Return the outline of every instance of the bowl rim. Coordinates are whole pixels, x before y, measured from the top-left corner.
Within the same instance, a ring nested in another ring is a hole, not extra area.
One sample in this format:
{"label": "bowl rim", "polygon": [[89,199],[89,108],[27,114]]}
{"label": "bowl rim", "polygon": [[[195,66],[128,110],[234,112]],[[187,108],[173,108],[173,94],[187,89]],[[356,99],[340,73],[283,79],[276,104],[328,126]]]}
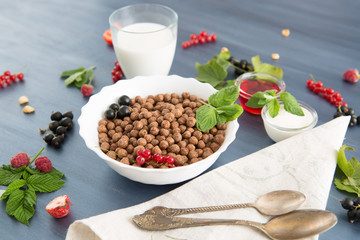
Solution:
{"label": "bowl rim", "polygon": [[[227,127],[226,132],[225,139],[229,144],[222,144],[219,149],[208,157],[199,161],[185,166],[181,166],[172,168],[161,169],[157,168],[148,168],[136,167],[122,163],[116,160],[109,157],[101,150],[99,145],[95,146],[90,145],[89,141],[87,140],[84,131],[83,133],[82,122],[84,118],[84,113],[87,109],[101,94],[105,92],[109,89],[118,84],[123,84],[128,81],[134,81],[145,78],[157,78],[155,77],[164,78],[172,78],[186,81],[190,81],[198,85],[203,88],[208,88],[209,91],[216,92],[217,90],[207,83],[200,82],[194,78],[186,78],[176,75],[171,75],[167,76],[138,76],[131,79],[126,79],[119,81],[115,84],[103,87],[99,92],[91,96],[88,102],[81,109],[81,114],[78,119],[79,129],[79,133],[85,142],[86,146],[91,150],[96,153],[98,157],[108,163],[114,164],[124,169],[128,169],[132,171],[135,171],[147,173],[169,173],[187,169],[196,169],[200,165],[204,165],[204,161],[207,162],[213,162],[201,172],[205,171],[209,167],[217,160],[218,156],[226,150],[230,144],[234,141],[236,137],[236,133],[239,127],[238,121],[236,120],[227,123]],[[210,158],[215,154],[215,159]]]}
{"label": "bowl rim", "polygon": [[[305,126],[296,128],[282,127],[273,123],[269,117],[266,113],[268,108],[268,104],[267,104],[262,108],[261,115],[264,122],[265,123],[278,130],[280,130],[286,132],[296,132],[300,131],[314,127],[317,123],[318,119],[318,115],[315,109],[305,102],[299,101],[298,102],[301,107],[303,107],[310,112],[313,118],[311,122]],[[281,101],[280,104],[280,105],[284,105]]]}

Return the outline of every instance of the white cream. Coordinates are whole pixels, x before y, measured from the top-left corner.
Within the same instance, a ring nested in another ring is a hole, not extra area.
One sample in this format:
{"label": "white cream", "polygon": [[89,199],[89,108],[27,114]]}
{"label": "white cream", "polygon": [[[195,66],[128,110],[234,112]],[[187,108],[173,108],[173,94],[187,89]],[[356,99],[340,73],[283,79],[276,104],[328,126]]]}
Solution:
{"label": "white cream", "polygon": [[285,110],[283,105],[280,106],[279,114],[274,118],[271,117],[268,112],[266,106],[262,113],[265,129],[270,138],[276,142],[280,141],[287,138],[305,131],[314,127],[317,121],[317,115],[315,111],[310,108],[305,106],[304,104],[300,104],[301,107],[304,113],[304,116],[298,116],[290,113]]}
{"label": "white cream", "polygon": [[174,35],[171,30],[163,25],[154,23],[137,23],[126,26],[117,33],[117,42],[114,46],[117,57],[127,79],[137,76],[164,75],[168,75],[172,63],[175,52],[176,40],[176,32]]}

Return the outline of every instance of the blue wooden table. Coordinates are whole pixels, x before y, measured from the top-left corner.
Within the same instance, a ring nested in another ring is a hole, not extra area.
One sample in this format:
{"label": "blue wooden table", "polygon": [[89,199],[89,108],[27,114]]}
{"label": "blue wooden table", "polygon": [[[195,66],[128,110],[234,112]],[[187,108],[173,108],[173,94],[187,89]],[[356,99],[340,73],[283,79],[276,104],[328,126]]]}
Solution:
{"label": "blue wooden table", "polygon": [[[82,66],[87,67],[96,65],[96,72],[94,93],[99,92],[103,86],[112,85],[111,72],[116,58],[112,47],[105,43],[102,37],[103,32],[109,28],[108,17],[117,8],[142,1],[89,0],[85,1],[56,0],[52,1],[39,0],[28,1],[0,0],[0,72],[7,70],[14,72],[21,68],[26,80],[0,89],[0,164],[8,164],[11,157],[18,152],[36,153],[43,147],[56,168],[64,172],[66,184],[57,192],[38,194],[35,214],[27,227],[6,214],[4,201],[0,202],[0,240],[17,239],[64,239],[69,225],[75,220],[138,204],[163,194],[181,185],[154,186],[141,184],[124,178],[111,169],[92,152],[88,150],[78,133],[79,127],[76,123],[60,150],[47,147],[37,129],[48,127],[50,112],[72,110],[76,120],[79,116],[81,107],[89,101],[76,88],[66,87],[60,76],[61,71]],[[305,86],[310,73],[318,80],[342,93],[347,103],[360,113],[359,100],[360,84],[348,84],[342,80],[342,73],[349,68],[360,68],[360,19],[358,14],[360,2],[356,0],[341,1],[337,0],[298,1],[276,0],[272,1],[260,0],[247,1],[243,0],[204,0],[192,1],[148,1],[167,5],[175,10],[179,16],[178,43],[171,73],[186,77],[196,77],[195,62],[205,63],[225,45],[236,58],[250,60],[252,56],[260,55],[262,61],[277,65],[283,69],[287,90],[316,109],[319,116],[319,125],[332,119],[335,108],[326,101],[310,92]],[[244,113],[238,120],[240,125],[236,140],[209,170],[213,169],[273,144],[266,134],[259,116]],[[327,209],[335,213],[339,221],[334,228],[320,236],[321,240],[357,239],[360,232],[360,223],[349,224],[345,212],[337,201],[349,195],[339,191],[333,186],[330,193]],[[47,203],[55,197],[67,193],[73,202],[71,213],[63,219],[53,219],[44,209]],[[183,50],[180,43],[202,30],[219,35],[217,42]],[[356,126],[348,130],[344,143],[360,151],[360,127]],[[35,108],[35,113],[26,115],[18,103],[18,98],[25,94],[30,100],[29,104]],[[287,39],[280,34],[283,28],[290,28],[291,34]],[[270,57],[271,53],[278,53],[281,59],[274,63]],[[356,158],[360,159],[359,154],[355,153]]]}

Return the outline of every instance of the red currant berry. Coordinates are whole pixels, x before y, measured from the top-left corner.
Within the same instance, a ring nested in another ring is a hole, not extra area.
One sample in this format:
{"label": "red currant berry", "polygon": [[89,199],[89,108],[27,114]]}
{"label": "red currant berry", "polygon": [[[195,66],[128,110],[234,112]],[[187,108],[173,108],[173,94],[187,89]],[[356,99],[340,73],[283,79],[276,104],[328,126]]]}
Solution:
{"label": "red currant berry", "polygon": [[325,88],[324,86],[320,88],[320,93],[324,94],[325,92],[326,94],[326,86]]}
{"label": "red currant berry", "polygon": [[120,65],[118,65],[114,67],[114,70],[117,71],[121,71],[121,69]]}
{"label": "red currant berry", "polygon": [[0,80],[0,88],[4,87],[4,83],[5,84],[3,80]]}
{"label": "red currant berry", "polygon": [[5,81],[5,77],[6,78],[4,75],[0,75],[0,81]]}
{"label": "red currant berry", "polygon": [[114,65],[116,66],[120,66],[118,61],[115,61]]}
{"label": "red currant berry", "polygon": [[315,84],[313,82],[313,84],[308,86],[311,91],[312,89],[312,92],[315,88]]}
{"label": "red currant berry", "polygon": [[113,76],[112,79],[115,84],[119,79],[115,76]]}
{"label": "red currant berry", "polygon": [[166,158],[166,162],[171,165],[174,164],[174,157],[170,156],[167,156]]}
{"label": "red currant berry", "polygon": [[13,75],[9,75],[11,76],[9,77],[12,82],[15,82],[16,80],[16,75],[15,74],[11,74]]}
{"label": "red currant berry", "polygon": [[163,158],[164,158],[162,155],[158,154],[154,154],[153,156],[153,160],[159,163],[162,163],[163,162]]}
{"label": "red currant berry", "polygon": [[198,45],[199,41],[198,39],[194,39],[190,42],[192,42],[192,45]]}
{"label": "red currant berry", "polygon": [[314,94],[315,92],[316,94],[320,92],[320,88],[319,87],[315,87],[313,90]]}
{"label": "red currant berry", "polygon": [[343,101],[343,97],[341,96],[336,96],[335,98],[337,102],[342,102]]}
{"label": "red currant berry", "polygon": [[200,32],[200,36],[204,37],[207,36],[207,32],[203,30],[203,31]]}
{"label": "red currant berry", "polygon": [[10,78],[6,78],[5,81],[6,84],[9,85],[11,84],[11,82]]}
{"label": "red currant berry", "polygon": [[4,72],[4,76],[10,76],[11,74],[12,73],[8,70]]}
{"label": "red currant berry", "polygon": [[347,107],[348,107],[348,104],[346,102],[342,102],[341,105]]}
{"label": "red currant berry", "polygon": [[145,158],[141,156],[137,156],[136,160],[137,164],[142,165],[146,162],[146,159]]}
{"label": "red currant berry", "polygon": [[189,47],[190,46],[189,42],[185,41],[187,42],[183,42],[182,45],[183,49],[185,49]]}
{"label": "red currant berry", "polygon": [[333,95],[333,97],[338,98],[342,97],[340,93],[339,92],[335,92]]}
{"label": "red currant berry", "polygon": [[337,101],[335,104],[336,108],[337,107],[342,105],[342,102],[341,101]]}
{"label": "red currant berry", "polygon": [[314,81],[312,79],[308,79],[306,83],[308,87],[309,87],[314,84]]}
{"label": "red currant berry", "polygon": [[205,38],[204,37],[200,37],[199,40],[200,45],[201,44],[205,43]]}
{"label": "red currant berry", "polygon": [[334,93],[334,89],[332,88],[327,88],[326,91],[328,94],[333,94]]}
{"label": "red currant berry", "polygon": [[326,93],[325,93],[321,96],[325,99],[328,99],[329,95]]}
{"label": "red currant berry", "polygon": [[214,41],[216,41],[217,37],[217,35],[216,34],[212,34],[211,36],[211,40]]}
{"label": "red currant berry", "polygon": [[114,69],[116,68],[114,68],[111,73],[113,77],[114,75],[115,77],[115,75],[117,71]]}
{"label": "red currant berry", "polygon": [[22,73],[18,73],[17,76],[17,77],[21,82],[24,78],[24,74]]}
{"label": "red currant berry", "polygon": [[115,76],[119,79],[120,79],[124,76],[123,75],[121,71],[119,71],[115,73]]}
{"label": "red currant berry", "polygon": [[142,156],[142,155],[144,151],[145,150],[138,150],[136,153],[137,156]]}
{"label": "red currant berry", "polygon": [[337,102],[335,97],[331,97],[329,101],[330,101],[330,103],[335,105],[336,101]]}
{"label": "red currant berry", "polygon": [[147,149],[148,150],[145,150],[142,152],[142,156],[146,158],[149,158],[151,155],[151,150]]}
{"label": "red currant berry", "polygon": [[322,87],[323,85],[324,84],[320,81],[317,81],[315,84],[316,87]]}
{"label": "red currant berry", "polygon": [[191,34],[190,37],[190,39],[196,39],[197,37],[197,35],[195,34]]}
{"label": "red currant berry", "polygon": [[211,36],[206,36],[205,38],[206,42],[211,42],[212,40],[211,41]]}

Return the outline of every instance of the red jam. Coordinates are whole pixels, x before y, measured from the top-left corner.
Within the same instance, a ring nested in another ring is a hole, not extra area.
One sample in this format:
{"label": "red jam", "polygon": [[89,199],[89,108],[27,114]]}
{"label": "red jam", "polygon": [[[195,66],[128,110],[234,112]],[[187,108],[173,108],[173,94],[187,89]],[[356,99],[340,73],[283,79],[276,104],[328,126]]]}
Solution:
{"label": "red jam", "polygon": [[263,92],[269,90],[273,90],[273,89],[277,90],[277,94],[280,90],[280,87],[275,83],[269,81],[258,79],[245,79],[247,80],[243,80],[240,84],[240,88],[239,101],[241,105],[244,109],[245,110],[249,112],[257,115],[261,114],[261,109],[263,108],[252,108],[245,105],[251,97],[254,94],[259,91]]}

